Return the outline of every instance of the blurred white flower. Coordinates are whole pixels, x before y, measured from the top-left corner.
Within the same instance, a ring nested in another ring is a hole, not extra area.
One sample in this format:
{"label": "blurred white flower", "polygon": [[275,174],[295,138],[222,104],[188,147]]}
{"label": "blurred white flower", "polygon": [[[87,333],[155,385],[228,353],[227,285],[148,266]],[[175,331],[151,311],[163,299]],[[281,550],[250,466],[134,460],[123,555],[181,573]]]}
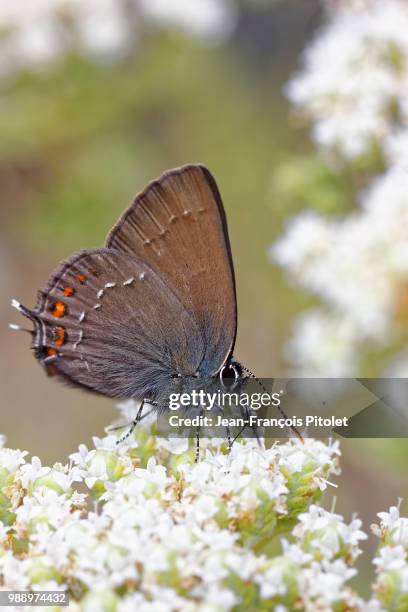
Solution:
{"label": "blurred white flower", "polygon": [[121,0],[66,0],[60,10],[70,10],[75,16],[75,20],[79,45],[79,49],[85,53],[97,59],[115,59],[125,54],[134,44],[137,37],[137,31],[135,27],[135,22],[131,20],[126,10],[126,4]]}
{"label": "blurred white flower", "polygon": [[[309,212],[298,216],[285,234],[270,252],[275,260],[283,266],[298,283],[320,295],[326,303],[350,319],[362,336],[383,339],[388,337],[402,287],[408,278],[408,172],[393,169],[373,182],[369,190],[362,195],[362,209],[334,222],[314,214],[312,222]],[[325,240],[318,247],[314,246],[317,227],[321,235],[324,227]],[[302,243],[310,246],[298,249],[297,240],[303,229]],[[289,251],[297,252],[296,260],[288,255]]]}
{"label": "blurred white flower", "polygon": [[185,453],[188,449],[189,443],[188,438],[171,438],[167,439],[158,437],[157,442],[158,447],[162,448],[171,453],[176,455]]}
{"label": "blurred white flower", "polygon": [[29,576],[26,573],[30,566],[30,559],[21,560],[14,556],[12,550],[5,550],[2,555],[1,560],[1,572],[3,579],[4,587],[8,590],[24,590],[28,588],[30,584]]}
{"label": "blurred white flower", "polygon": [[319,610],[321,609],[330,612],[333,608],[336,601],[343,599],[347,599],[348,591],[345,587],[347,581],[356,575],[357,571],[353,568],[349,568],[343,559],[338,559],[330,563],[322,562],[321,566],[317,564],[312,564],[310,568],[303,573],[302,578],[304,583],[303,588],[307,595],[307,598],[312,605],[307,607],[308,610],[313,611],[315,605]]}
{"label": "blurred white flower", "polygon": [[282,539],[282,547],[286,557],[292,560],[294,563],[303,565],[308,563],[313,560],[313,555],[309,552],[305,552],[299,544],[291,544],[286,540]]}
{"label": "blurred white flower", "polygon": [[408,519],[400,516],[399,507],[393,505],[388,512],[381,512],[377,514],[381,522],[380,526],[374,525],[372,527],[373,532],[380,538],[386,530],[387,534],[387,540],[394,545],[401,545],[405,548],[408,548]]}
{"label": "blurred white flower", "polygon": [[6,75],[24,68],[36,67],[46,64],[60,55],[72,49],[97,57],[113,57],[124,52],[131,40],[131,26],[126,17],[125,8],[123,1],[105,0],[41,0],[26,5],[12,4],[6,0],[0,0],[0,25],[5,33],[0,42],[0,75]]}
{"label": "blurred white flower", "polygon": [[370,601],[383,603],[383,608],[387,610],[387,603],[393,601],[396,606],[404,608],[408,591],[408,519],[400,516],[399,507],[393,506],[386,512],[377,513],[380,520],[380,525],[372,525],[371,530],[379,539],[379,548],[372,562],[376,567],[376,581],[372,587],[376,596]]}
{"label": "blurred white flower", "polygon": [[287,588],[285,583],[284,576],[288,569],[288,565],[285,559],[279,559],[270,566],[261,576],[257,576],[257,583],[259,580],[260,586],[260,593],[263,598],[267,599],[275,597],[277,595],[285,595]]}
{"label": "blurred white flower", "polygon": [[161,0],[40,0],[27,4],[11,3],[7,0],[0,0],[0,28],[2,32],[0,39],[0,76],[12,75],[22,69],[39,68],[70,51],[75,51],[96,60],[113,61],[129,53],[139,38],[139,31],[145,20],[166,27],[180,28],[193,36],[197,36],[211,43],[220,41],[231,33],[236,23],[236,14],[232,0],[175,0],[168,2]]}
{"label": "blurred white flower", "polygon": [[[391,167],[393,166],[399,168],[407,173],[408,171],[408,128],[403,128],[400,126],[391,133],[388,138],[384,140],[383,146],[384,154],[387,165]],[[408,108],[407,110],[407,116],[408,114]]]}
{"label": "blurred white flower", "polygon": [[[358,374],[364,351],[375,346],[383,349],[394,345],[408,327],[408,40],[408,3],[404,0],[350,0],[346,1],[324,0],[328,18],[304,53],[303,69],[293,77],[287,88],[290,99],[311,120],[314,138],[324,152],[334,152],[347,159],[354,175],[359,177],[359,166],[349,163],[362,154],[375,150],[381,153],[386,169],[383,175],[374,179],[366,190],[358,194],[360,208],[344,217],[329,217],[306,211],[290,221],[284,235],[270,250],[270,258],[283,267],[292,281],[317,295],[326,308],[304,313],[295,323],[293,336],[285,350],[294,374],[305,376],[352,376]],[[405,351],[386,368],[386,375],[406,374]]]}
{"label": "blurred white flower", "polygon": [[287,224],[285,237],[274,244],[269,251],[270,258],[289,270],[297,279],[307,273],[308,265],[317,261],[321,258],[325,257],[332,246],[334,229],[334,224],[329,222],[321,216],[312,211],[305,211],[302,215],[292,218]]}
{"label": "blurred white flower", "polygon": [[89,452],[87,446],[84,444],[79,444],[78,452],[70,454],[70,461],[78,465],[79,466],[85,466],[86,464],[87,459],[90,458]]}
{"label": "blurred white flower", "polygon": [[[0,447],[0,464],[3,468],[9,472],[13,472],[26,462],[24,458],[27,454],[28,456],[28,451],[23,451],[11,449]],[[6,438],[2,436],[3,441],[5,442]]]}
{"label": "blurred white flower", "polygon": [[291,366],[290,372],[299,377],[349,377],[354,375],[357,370],[358,358],[358,333],[353,322],[345,318],[320,309],[313,309],[302,314],[294,321],[293,334],[285,348],[285,354]]}
{"label": "blurred white flower", "polygon": [[337,147],[345,157],[354,158],[369,150],[374,143],[382,146],[400,123],[408,125],[408,99],[407,94],[408,72],[408,41],[406,35],[408,24],[408,6],[405,0],[364,0],[357,2],[346,2],[330,3],[331,10],[328,14],[328,22],[318,33],[314,41],[304,52],[304,70],[294,77],[287,88],[288,97],[314,121],[313,136],[317,143],[324,147]]}
{"label": "blurred white flower", "polygon": [[89,462],[88,467],[88,474],[85,478],[85,484],[91,489],[98,480],[104,481],[109,479],[108,478],[106,463],[106,460],[104,456],[95,454]]}
{"label": "blurred white flower", "polygon": [[231,33],[235,27],[237,15],[233,2],[229,0],[187,0],[153,0],[140,0],[141,7],[145,15],[154,22],[168,26],[180,28],[187,32],[214,43],[223,39]]}
{"label": "blurred white flower", "polygon": [[328,561],[334,560],[345,545],[348,549],[350,558],[355,559],[361,552],[358,546],[360,540],[365,540],[368,536],[361,530],[362,522],[358,519],[352,520],[350,524],[346,524],[341,516],[329,512],[318,506],[311,506],[307,513],[300,514],[298,523],[294,529],[293,533],[301,542],[301,547],[308,552],[312,553],[318,559],[322,558]]}
{"label": "blurred white flower", "polygon": [[403,546],[396,546],[392,547],[384,547],[379,551],[379,555],[373,560],[374,566],[375,564],[380,571],[394,570],[398,570],[402,569],[406,566],[407,560],[405,551]]}
{"label": "blurred white flower", "polygon": [[289,224],[286,233],[270,250],[271,257],[284,268],[295,282],[318,295],[329,310],[316,309],[305,313],[295,322],[294,335],[287,345],[287,355],[296,372],[304,376],[353,376],[358,370],[358,350],[363,342],[369,340],[383,346],[391,343],[397,335],[400,323],[408,321],[408,172],[394,167],[374,181],[361,196],[361,208],[345,217],[329,220],[316,214],[302,213]]}
{"label": "blurred white flower", "polygon": [[388,512],[382,512],[378,513],[378,516],[381,520],[381,526],[386,529],[390,529],[393,530],[399,526],[400,517],[399,508],[396,506],[392,506]]}
{"label": "blurred white flower", "polygon": [[126,423],[131,423],[136,417],[141,403],[131,399],[120,402],[117,406],[117,408]]}
{"label": "blurred white flower", "polygon": [[0,542],[6,539],[8,534],[9,528],[3,524],[4,523],[0,521]]}

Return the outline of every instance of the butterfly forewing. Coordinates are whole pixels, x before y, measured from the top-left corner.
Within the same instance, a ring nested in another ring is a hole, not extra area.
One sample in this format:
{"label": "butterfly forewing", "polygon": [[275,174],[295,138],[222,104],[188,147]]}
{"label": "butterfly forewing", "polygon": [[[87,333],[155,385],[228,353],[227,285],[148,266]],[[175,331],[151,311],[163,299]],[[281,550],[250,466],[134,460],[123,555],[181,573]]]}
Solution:
{"label": "butterfly forewing", "polygon": [[72,383],[111,397],[154,397],[161,388],[167,388],[172,377],[193,375],[204,358],[204,350],[201,334],[195,321],[177,296],[148,264],[124,253],[107,249],[99,249],[82,252],[63,263],[52,276],[46,288],[40,292],[36,308],[32,312],[23,307],[23,312],[34,321],[33,347],[37,356],[50,373]]}
{"label": "butterfly forewing", "polygon": [[166,173],[158,180],[153,182],[140,194],[111,231],[107,239],[107,247],[135,256],[149,265],[176,294],[198,324],[204,347],[204,355],[199,370],[206,375],[212,375],[219,371],[233,349],[236,332],[236,303],[234,277],[224,210],[216,184],[210,172],[202,165],[189,165]]}

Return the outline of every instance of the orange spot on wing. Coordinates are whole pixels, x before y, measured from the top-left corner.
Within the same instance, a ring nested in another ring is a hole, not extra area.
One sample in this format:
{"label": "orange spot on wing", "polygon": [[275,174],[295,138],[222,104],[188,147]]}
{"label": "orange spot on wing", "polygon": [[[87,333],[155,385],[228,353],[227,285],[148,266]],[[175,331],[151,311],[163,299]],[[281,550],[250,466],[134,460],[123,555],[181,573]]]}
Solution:
{"label": "orange spot on wing", "polygon": [[56,349],[54,348],[47,348],[47,350],[46,352],[48,356],[56,356],[58,354]]}
{"label": "orange spot on wing", "polygon": [[86,279],[85,275],[81,274],[77,274],[76,273],[75,278],[80,284],[84,284],[86,280]]}
{"label": "orange spot on wing", "polygon": [[65,297],[71,297],[74,293],[75,292],[74,288],[70,286],[67,286],[63,288],[63,293]]}
{"label": "orange spot on wing", "polygon": [[56,301],[53,307],[52,314],[53,316],[58,317],[58,318],[63,316],[66,312],[66,307],[64,303],[60,301]]}
{"label": "orange spot on wing", "polygon": [[66,330],[62,327],[57,327],[56,330],[57,336],[55,342],[56,345],[59,346],[63,345],[66,339]]}

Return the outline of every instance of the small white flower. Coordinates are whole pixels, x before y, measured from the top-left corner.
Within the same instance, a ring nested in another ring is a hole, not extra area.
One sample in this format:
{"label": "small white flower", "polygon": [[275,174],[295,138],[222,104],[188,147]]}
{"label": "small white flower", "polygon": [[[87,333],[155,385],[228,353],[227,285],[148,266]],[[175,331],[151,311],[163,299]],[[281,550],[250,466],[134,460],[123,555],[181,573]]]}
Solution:
{"label": "small white flower", "polygon": [[90,457],[89,456],[89,452],[87,447],[85,444],[81,444],[80,443],[79,448],[77,453],[73,453],[70,455],[70,459],[72,462],[81,466],[85,466],[87,461]]}
{"label": "small white flower", "polygon": [[158,465],[155,458],[151,457],[148,461],[146,469],[137,468],[135,471],[135,475],[142,479],[153,483],[161,488],[163,488],[167,481],[166,469],[162,465]]}
{"label": "small white flower", "polygon": [[381,512],[377,514],[381,521],[382,526],[386,529],[392,530],[398,526],[400,518],[399,508],[395,506],[391,506],[388,512]]}
{"label": "small white flower", "polygon": [[43,467],[39,458],[35,456],[31,459],[31,463],[27,463],[21,467],[20,472],[20,479],[24,487],[28,487],[30,483],[33,483],[34,481],[47,475],[51,472],[51,468],[47,466]]}
{"label": "small white flower", "polygon": [[140,407],[140,403],[132,399],[123,401],[117,404],[116,407],[120,413],[122,418],[127,422],[132,423],[136,417]]}
{"label": "small white flower", "polygon": [[108,480],[107,468],[106,463],[106,457],[102,454],[95,453],[89,462],[88,467],[88,474],[84,480],[88,488],[92,488],[96,482],[100,480],[104,481]]}
{"label": "small white flower", "polygon": [[[9,449],[0,447],[0,468],[4,469],[11,473],[18,469],[22,465],[26,462],[24,458],[28,453],[28,451],[22,451]],[[2,442],[4,442],[6,438],[2,437]]]}
{"label": "small white flower", "polygon": [[2,521],[0,521],[0,542],[6,539],[7,537],[7,535],[10,529],[10,527],[4,525]]}
{"label": "small white flower", "polygon": [[400,545],[391,547],[387,545],[381,548],[378,555],[374,558],[373,562],[381,572],[382,571],[400,570],[407,567],[407,556],[404,548]]}
{"label": "small white flower", "polygon": [[288,566],[284,559],[280,560],[276,560],[262,575],[262,577],[256,577],[255,581],[259,583],[261,597],[267,599],[275,597],[277,595],[285,595],[287,588],[284,578],[284,574],[287,570]]}
{"label": "small white flower", "polygon": [[313,558],[312,554],[303,550],[298,544],[290,544],[287,540],[283,539],[282,542],[282,547],[286,557],[292,560],[297,565],[303,565],[310,562]]}
{"label": "small white flower", "polygon": [[157,437],[157,444],[158,448],[162,448],[170,453],[175,455],[182,454],[188,451],[189,445],[189,438],[171,438],[167,439]]}
{"label": "small white flower", "polygon": [[117,437],[113,435],[109,435],[103,438],[99,438],[95,436],[93,438],[93,442],[97,450],[118,452]]}

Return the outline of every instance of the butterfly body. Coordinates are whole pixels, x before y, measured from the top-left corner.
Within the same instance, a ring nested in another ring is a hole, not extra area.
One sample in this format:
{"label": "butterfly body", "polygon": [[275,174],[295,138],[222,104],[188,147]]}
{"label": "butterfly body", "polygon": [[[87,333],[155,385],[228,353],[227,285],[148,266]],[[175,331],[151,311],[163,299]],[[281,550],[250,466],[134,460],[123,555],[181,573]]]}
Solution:
{"label": "butterfly body", "polygon": [[205,167],[197,164],[185,166],[166,173],[138,195],[107,236],[106,247],[81,251],[60,264],[38,295],[36,307],[31,310],[15,302],[15,306],[34,323],[32,347],[35,355],[49,375],[69,384],[110,397],[153,400],[159,409],[165,409],[169,393],[189,392],[230,371],[238,371],[232,356],[236,333],[236,303],[234,275],[225,214],[220,195],[213,177]]}

